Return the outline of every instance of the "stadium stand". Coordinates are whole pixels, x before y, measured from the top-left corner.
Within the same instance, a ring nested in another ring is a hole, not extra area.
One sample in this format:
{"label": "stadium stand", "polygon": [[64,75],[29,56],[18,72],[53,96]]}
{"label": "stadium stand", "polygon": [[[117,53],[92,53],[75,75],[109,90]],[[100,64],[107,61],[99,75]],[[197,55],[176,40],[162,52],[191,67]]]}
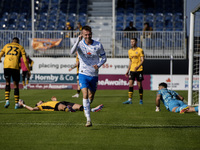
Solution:
{"label": "stadium stand", "polygon": [[[122,32],[128,25],[130,21],[133,21],[134,25],[139,33],[135,34],[139,41],[137,46],[144,46],[143,48],[150,51],[145,51],[145,53],[151,53],[151,49],[161,50],[168,49],[174,46],[179,47],[184,46],[180,44],[183,40],[184,36],[179,37],[173,36],[166,36],[168,33],[163,32],[178,32],[180,35],[184,28],[183,9],[183,0],[116,0],[116,43],[115,47],[116,51],[115,55],[127,55],[127,48],[130,47],[130,38],[124,38],[124,33]],[[65,26],[66,22],[70,22],[71,26],[74,28],[78,21],[82,26],[89,24],[93,29],[93,37],[101,40],[106,50],[107,54],[112,55],[112,1],[104,0],[35,0],[35,7],[34,22],[36,38],[57,38],[62,37],[63,40],[59,46],[59,47],[69,49],[70,47],[70,39],[65,39],[66,35]],[[23,32],[21,39],[24,45],[28,47],[30,43],[32,23],[31,12],[31,0],[0,0],[0,30],[5,31],[5,32],[0,33],[0,39],[5,38],[0,43],[2,45],[10,41],[15,32]],[[153,33],[150,39],[141,39],[144,22],[148,22],[153,29]],[[46,34],[51,31],[54,35]],[[16,9],[15,5],[20,6]],[[11,31],[8,34],[7,30]],[[10,35],[5,37],[6,34]]]}
{"label": "stadium stand", "polygon": [[[154,32],[155,31],[182,31],[183,29],[183,0],[131,0],[126,0],[125,7],[124,9],[124,6],[117,6],[117,22],[116,27],[118,31],[122,30],[127,26],[130,21],[130,20],[134,22],[134,27],[135,25],[138,30],[142,30],[142,26],[141,28],[140,25],[146,23],[144,22],[149,22],[150,26],[153,27]],[[127,18],[123,21],[123,18]],[[121,22],[125,22],[121,26],[122,23]]]}
{"label": "stadium stand", "polygon": [[[149,22],[152,27],[154,31],[179,31],[183,30],[183,0],[158,0],[160,1],[152,0],[148,1],[144,0],[126,0],[124,5],[116,6],[116,19],[117,17],[116,29],[120,31],[126,27],[131,20],[138,29],[138,30],[142,30],[141,25],[145,22]],[[36,30],[61,30],[67,20],[70,22],[73,27],[77,22],[81,22],[82,25],[85,25],[87,21],[88,10],[87,8],[88,4],[88,0],[38,0],[35,4],[35,18]],[[13,30],[31,30],[31,3],[26,0],[21,0],[17,1],[13,0],[2,0],[0,3],[0,21],[1,19],[0,29]],[[19,9],[15,7],[15,5],[19,5]],[[54,24],[50,23],[53,22]]]}
{"label": "stadium stand", "polygon": [[[87,0],[39,0],[35,1],[35,30],[64,30],[65,22],[70,21],[72,26],[74,26],[77,22],[81,22],[84,26],[86,24],[87,20]],[[0,29],[3,30],[31,30],[31,1],[25,0],[18,0],[20,1],[12,0],[1,0],[0,5]],[[19,6],[19,8],[14,6]]]}

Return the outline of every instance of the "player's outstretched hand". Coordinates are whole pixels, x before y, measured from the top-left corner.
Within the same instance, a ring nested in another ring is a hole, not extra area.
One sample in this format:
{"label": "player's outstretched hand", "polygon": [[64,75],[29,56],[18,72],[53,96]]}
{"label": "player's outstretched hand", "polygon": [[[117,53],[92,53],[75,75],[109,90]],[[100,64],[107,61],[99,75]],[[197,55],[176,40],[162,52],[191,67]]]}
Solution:
{"label": "player's outstretched hand", "polygon": [[19,101],[18,103],[21,107],[23,105],[23,101]]}

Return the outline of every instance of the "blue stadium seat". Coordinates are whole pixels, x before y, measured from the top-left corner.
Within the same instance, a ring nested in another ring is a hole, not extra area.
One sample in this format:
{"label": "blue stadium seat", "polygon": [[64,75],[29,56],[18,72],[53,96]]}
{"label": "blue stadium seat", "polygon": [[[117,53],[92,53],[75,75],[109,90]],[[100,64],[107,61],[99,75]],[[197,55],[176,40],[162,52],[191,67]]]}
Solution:
{"label": "blue stadium seat", "polygon": [[58,3],[60,1],[58,0],[51,0],[51,3]]}
{"label": "blue stadium seat", "polygon": [[76,19],[76,14],[74,13],[69,13],[68,19],[70,22],[74,22]]}
{"label": "blue stadium seat", "polygon": [[143,27],[143,21],[137,21],[135,25],[135,26],[138,31],[142,31]]}
{"label": "blue stadium seat", "polygon": [[65,25],[64,24],[60,24],[60,22],[57,27],[57,30],[64,30],[65,29]]}
{"label": "blue stadium seat", "polygon": [[165,31],[173,31],[173,27],[171,28],[166,28]]}
{"label": "blue stadium seat", "polygon": [[164,22],[162,21],[157,21],[156,24],[156,28],[164,28]]}
{"label": "blue stadium seat", "polygon": [[135,19],[136,17],[135,21],[136,19],[136,23],[138,21],[143,21],[143,16],[145,16],[141,13],[137,13]]}
{"label": "blue stadium seat", "polygon": [[123,22],[124,20],[124,16],[117,16],[116,21],[119,22]]}
{"label": "blue stadium seat", "polygon": [[25,30],[26,28],[26,26],[24,22],[20,22],[17,27],[18,30]]}
{"label": "blue stadium seat", "polygon": [[134,16],[133,13],[130,13],[126,15],[126,22],[129,22],[134,20]]}
{"label": "blue stadium seat", "polygon": [[146,13],[145,17],[146,15],[145,19],[146,17],[146,20],[153,20],[154,18],[154,14],[152,13]]}
{"label": "blue stadium seat", "polygon": [[123,22],[121,23],[117,23],[116,26],[116,31],[123,31],[124,27],[123,26]]}
{"label": "blue stadium seat", "polygon": [[168,28],[173,28],[173,22],[169,20],[165,20],[165,27]]}
{"label": "blue stadium seat", "polygon": [[38,30],[45,30],[46,28],[46,26],[44,25],[39,25],[38,28]]}
{"label": "blue stadium seat", "polygon": [[86,18],[85,17],[81,17],[79,16],[78,22],[80,22],[82,26],[85,26],[86,24]]}
{"label": "blue stadium seat", "polygon": [[126,15],[131,13],[132,15],[134,13],[134,9],[131,7],[129,8],[127,8],[126,11]]}
{"label": "blue stadium seat", "polygon": [[173,21],[173,14],[171,13],[165,13],[164,16],[165,20],[172,21]]}
{"label": "blue stadium seat", "polygon": [[155,16],[155,21],[163,21],[164,19],[163,13],[156,13]]}
{"label": "blue stadium seat", "polygon": [[183,21],[183,14],[181,13],[174,13],[174,20],[177,21]]}
{"label": "blue stadium seat", "polygon": [[55,30],[55,25],[51,24],[50,23],[47,27],[48,30]]}
{"label": "blue stadium seat", "polygon": [[183,22],[181,21],[176,21],[175,24],[175,28],[182,28],[183,30]]}

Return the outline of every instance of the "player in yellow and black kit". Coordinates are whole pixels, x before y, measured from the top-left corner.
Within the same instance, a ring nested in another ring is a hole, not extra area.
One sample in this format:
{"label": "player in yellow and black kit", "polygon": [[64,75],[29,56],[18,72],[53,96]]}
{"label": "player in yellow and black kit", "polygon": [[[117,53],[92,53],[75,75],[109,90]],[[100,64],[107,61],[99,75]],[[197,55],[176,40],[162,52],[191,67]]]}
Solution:
{"label": "player in yellow and black kit", "polygon": [[70,71],[75,68],[77,68],[77,93],[71,97],[77,97],[78,98],[80,94],[81,89],[80,91],[79,78],[79,61],[78,54],[76,51],[76,64],[69,69],[69,71]]}
{"label": "player in yellow and black kit", "polygon": [[27,66],[26,54],[24,48],[19,43],[19,39],[16,37],[14,37],[12,41],[12,43],[6,44],[3,48],[0,53],[0,62],[3,55],[5,54],[4,63],[4,76],[6,80],[5,93],[5,97],[6,103],[4,107],[7,108],[10,104],[9,100],[10,94],[10,85],[11,77],[12,77],[14,85],[14,89],[15,105],[15,109],[18,109],[19,107],[18,100],[19,102],[19,84],[20,78],[19,63],[20,57],[22,57],[25,63],[29,73],[30,75],[30,70],[28,64]]}
{"label": "player in yellow and black kit", "polygon": [[[83,111],[83,106],[79,104],[67,102],[68,101],[58,101],[56,97],[54,95],[51,99],[51,101],[43,102],[45,101],[39,101],[34,108],[33,108],[29,106],[24,104],[23,101],[19,101],[19,105],[22,106],[31,111],[58,111],[73,112],[78,111],[76,110]],[[103,107],[103,104],[100,105],[96,107],[91,109],[92,112],[96,112],[100,111]]]}
{"label": "player in yellow and black kit", "polygon": [[[144,80],[143,75],[143,68],[144,58],[144,54],[143,50],[139,47],[137,47],[137,38],[132,38],[131,41],[131,48],[128,52],[129,58],[130,59],[128,69],[125,75],[127,77],[129,77],[129,93],[128,91],[129,99],[126,101],[122,103],[125,104],[132,104],[133,86],[135,78],[136,78],[139,90],[140,100],[140,104],[143,104],[143,92],[142,81]],[[130,74],[129,72],[130,70]]]}

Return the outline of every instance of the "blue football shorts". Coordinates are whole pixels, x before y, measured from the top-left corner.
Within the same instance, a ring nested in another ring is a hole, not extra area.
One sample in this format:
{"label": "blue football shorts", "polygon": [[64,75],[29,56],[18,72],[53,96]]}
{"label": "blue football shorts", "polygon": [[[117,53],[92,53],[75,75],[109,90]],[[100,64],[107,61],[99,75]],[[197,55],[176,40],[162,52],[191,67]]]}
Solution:
{"label": "blue football shorts", "polygon": [[93,76],[89,76],[82,74],[79,73],[79,81],[80,89],[87,88],[88,88],[93,92],[95,92],[97,88],[98,82],[98,77],[94,76],[93,78]]}
{"label": "blue football shorts", "polygon": [[188,106],[188,105],[183,102],[184,101],[178,100],[170,100],[169,105],[169,109],[171,112],[173,108],[176,107],[180,107],[184,108]]}

